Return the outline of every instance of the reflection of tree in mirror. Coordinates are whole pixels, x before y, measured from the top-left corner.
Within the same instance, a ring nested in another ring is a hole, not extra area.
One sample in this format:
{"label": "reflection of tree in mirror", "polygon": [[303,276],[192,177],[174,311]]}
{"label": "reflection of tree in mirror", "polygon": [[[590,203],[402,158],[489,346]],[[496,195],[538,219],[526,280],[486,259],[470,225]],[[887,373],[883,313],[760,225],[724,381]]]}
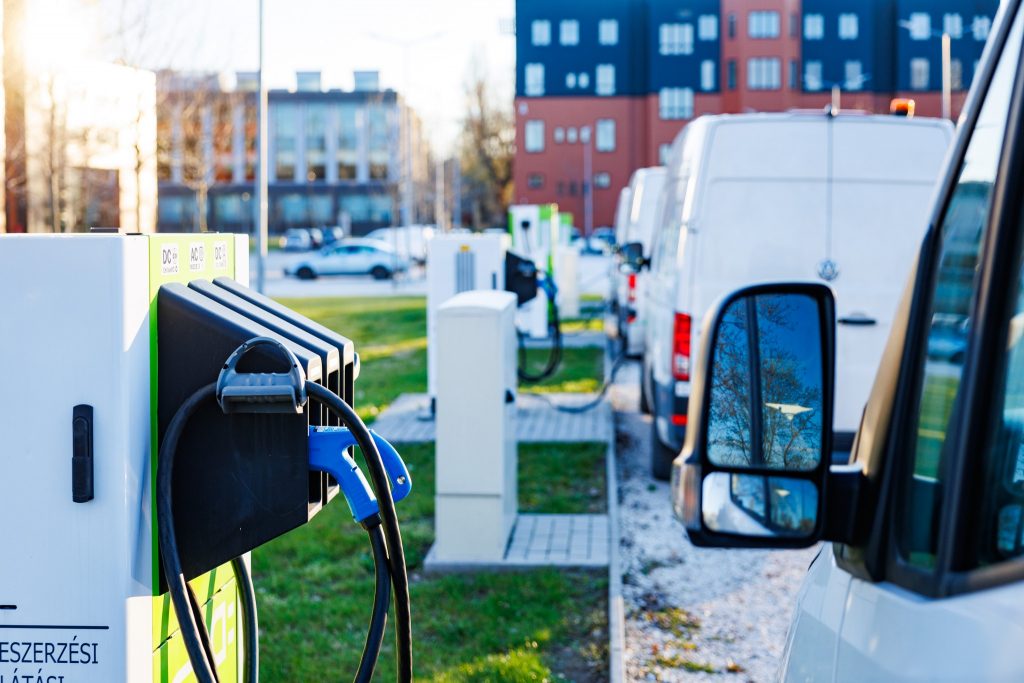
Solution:
{"label": "reflection of tree in mirror", "polygon": [[708,453],[712,461],[721,465],[751,465],[752,461],[750,361],[749,352],[749,334],[745,300],[737,300],[731,304],[725,312],[719,328],[714,353],[708,437]]}
{"label": "reflection of tree in mirror", "polygon": [[819,332],[816,305],[810,297],[773,295],[757,297],[757,310],[760,356],[763,424],[762,435],[764,466],[789,470],[809,470],[815,467],[820,456],[822,427],[822,392]]}
{"label": "reflection of tree in mirror", "polygon": [[808,296],[787,294],[738,299],[729,305],[720,322],[714,352],[708,434],[708,454],[713,463],[723,466],[754,466],[805,471],[815,467],[820,457],[822,426],[822,388],[819,320],[816,301]]}

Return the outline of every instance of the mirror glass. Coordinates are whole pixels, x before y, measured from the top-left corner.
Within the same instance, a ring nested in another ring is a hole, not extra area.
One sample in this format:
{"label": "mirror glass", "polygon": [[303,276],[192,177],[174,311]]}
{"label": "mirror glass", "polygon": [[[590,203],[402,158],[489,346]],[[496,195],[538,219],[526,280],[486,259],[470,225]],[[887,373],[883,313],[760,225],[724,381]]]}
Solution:
{"label": "mirror glass", "polygon": [[713,531],[763,537],[806,537],[812,534],[817,523],[818,492],[814,482],[792,478],[719,472],[713,472],[703,479],[702,514],[706,526]]}
{"label": "mirror glass", "polygon": [[822,457],[823,429],[823,372],[820,312],[816,300],[809,295],[772,293],[742,297],[730,303],[719,323],[711,365],[711,387],[707,439],[707,450],[710,461],[718,466],[766,468],[793,471],[811,471],[817,467]]}
{"label": "mirror glass", "polygon": [[643,248],[641,243],[637,242],[631,242],[622,246],[620,250],[620,254],[623,264],[634,270],[639,270],[643,262]]}

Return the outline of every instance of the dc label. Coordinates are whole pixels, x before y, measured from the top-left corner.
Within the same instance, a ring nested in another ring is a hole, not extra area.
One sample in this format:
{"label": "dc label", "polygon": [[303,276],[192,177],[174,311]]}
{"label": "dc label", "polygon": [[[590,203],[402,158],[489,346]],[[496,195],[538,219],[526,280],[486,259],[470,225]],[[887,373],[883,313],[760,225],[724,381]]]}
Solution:
{"label": "dc label", "polygon": [[227,242],[223,241],[218,241],[213,244],[214,262],[214,267],[217,269],[223,269],[227,268]]}
{"label": "dc label", "polygon": [[161,246],[161,272],[165,275],[179,273],[178,248],[178,244],[166,244]]}

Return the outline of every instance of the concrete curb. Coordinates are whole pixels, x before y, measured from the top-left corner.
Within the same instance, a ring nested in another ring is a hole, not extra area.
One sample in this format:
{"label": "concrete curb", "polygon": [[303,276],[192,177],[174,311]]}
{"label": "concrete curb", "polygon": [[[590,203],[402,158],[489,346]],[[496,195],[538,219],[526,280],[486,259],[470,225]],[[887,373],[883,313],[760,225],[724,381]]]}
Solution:
{"label": "concrete curb", "polygon": [[622,576],[620,566],[620,532],[618,502],[618,489],[615,444],[614,436],[608,443],[606,461],[608,489],[608,511],[610,540],[609,555],[608,616],[609,628],[609,683],[622,683],[625,679],[624,652],[625,648],[624,609],[624,601],[622,591]]}

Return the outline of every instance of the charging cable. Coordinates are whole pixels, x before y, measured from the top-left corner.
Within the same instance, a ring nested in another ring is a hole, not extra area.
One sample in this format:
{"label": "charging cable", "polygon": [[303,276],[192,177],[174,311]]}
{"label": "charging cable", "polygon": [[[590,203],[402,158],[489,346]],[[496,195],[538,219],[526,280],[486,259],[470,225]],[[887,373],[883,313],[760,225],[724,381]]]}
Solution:
{"label": "charging cable", "polygon": [[549,312],[552,331],[552,345],[548,359],[543,370],[535,374],[527,371],[527,356],[526,335],[518,331],[518,365],[517,374],[520,380],[529,383],[537,383],[549,378],[557,371],[563,356],[563,344],[559,311],[556,300],[557,290],[553,280],[550,276],[538,278],[538,284],[545,293],[550,304]]}

